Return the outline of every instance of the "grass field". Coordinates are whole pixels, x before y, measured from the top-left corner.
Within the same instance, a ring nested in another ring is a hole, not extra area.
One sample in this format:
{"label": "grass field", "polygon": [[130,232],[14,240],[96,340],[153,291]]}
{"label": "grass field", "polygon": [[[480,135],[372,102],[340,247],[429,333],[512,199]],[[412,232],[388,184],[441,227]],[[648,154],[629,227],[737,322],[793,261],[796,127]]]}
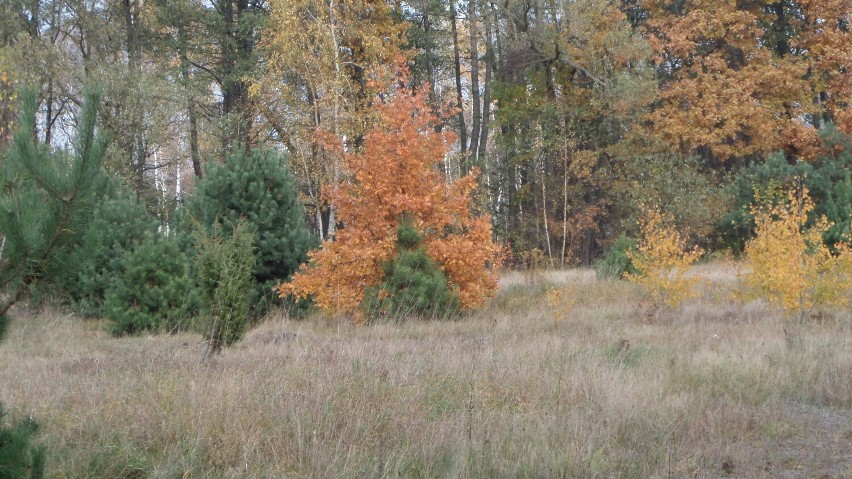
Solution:
{"label": "grass field", "polygon": [[[702,296],[677,311],[648,315],[636,286],[620,281],[598,281],[589,270],[551,273],[549,285],[526,285],[520,275],[507,275],[489,308],[456,322],[391,322],[362,327],[322,318],[296,322],[274,313],[243,340],[211,361],[202,361],[204,347],[201,336],[186,334],[113,339],[104,322],[86,321],[58,312],[27,313],[18,309],[0,351],[0,400],[18,415],[32,414],[42,426],[38,441],[48,446],[48,476],[76,478],[371,477],[834,478],[852,478],[852,318],[847,310],[804,324],[796,347],[786,345],[783,322],[762,304],[735,304],[728,299],[738,283],[727,267],[710,265],[696,271],[712,281],[702,286]],[[547,287],[562,290],[559,304],[547,303]]]}

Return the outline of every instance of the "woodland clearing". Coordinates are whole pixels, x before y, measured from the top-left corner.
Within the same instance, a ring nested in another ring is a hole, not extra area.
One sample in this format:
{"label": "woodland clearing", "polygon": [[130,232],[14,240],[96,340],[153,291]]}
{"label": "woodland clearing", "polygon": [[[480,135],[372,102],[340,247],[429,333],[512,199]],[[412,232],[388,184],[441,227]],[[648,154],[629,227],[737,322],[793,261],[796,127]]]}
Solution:
{"label": "woodland clearing", "polygon": [[[711,280],[701,284],[701,295],[676,310],[647,314],[640,288],[625,281],[597,279],[589,269],[547,273],[544,283],[527,284],[521,275],[504,275],[498,294],[486,308],[458,321],[389,321],[358,327],[347,321],[315,317],[296,322],[275,311],[232,347],[205,362],[203,337],[190,333],[113,338],[105,321],[90,321],[49,310],[31,314],[18,308],[0,351],[0,400],[16,415],[32,415],[41,425],[36,441],[48,447],[48,477],[551,477],[852,478],[852,318],[847,310],[824,315],[802,326],[802,342],[792,349],[785,341],[784,322],[761,302],[742,304],[729,299],[739,283],[734,264],[696,265],[694,272]],[[558,289],[558,301],[547,294]]]}

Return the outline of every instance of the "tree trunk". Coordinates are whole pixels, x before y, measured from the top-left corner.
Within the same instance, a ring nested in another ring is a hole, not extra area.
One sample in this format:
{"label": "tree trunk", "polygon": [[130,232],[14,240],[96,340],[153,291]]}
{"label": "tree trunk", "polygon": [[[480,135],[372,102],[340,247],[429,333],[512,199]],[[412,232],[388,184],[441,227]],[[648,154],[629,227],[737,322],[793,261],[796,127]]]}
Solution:
{"label": "tree trunk", "polygon": [[224,30],[222,40],[221,62],[222,78],[222,114],[235,123],[229,125],[233,131],[229,133],[224,133],[222,139],[224,151],[235,142],[240,143],[249,148],[252,117],[248,107],[248,86],[240,69],[243,63],[247,62],[251,55],[253,50],[252,32],[246,32],[240,24],[241,19],[249,7],[247,0],[224,0],[217,5],[224,24]]}
{"label": "tree trunk", "polygon": [[455,79],[457,94],[457,101],[459,128],[460,157],[464,159],[467,149],[467,132],[465,123],[464,112],[463,94],[461,78],[461,72],[460,53],[457,26],[457,13],[455,0],[450,0],[451,23],[453,42]]}
{"label": "tree trunk", "polygon": [[178,25],[178,52],[180,56],[181,64],[181,74],[186,94],[186,105],[189,128],[189,137],[190,155],[194,174],[197,179],[202,179],[203,173],[199,149],[197,115],[195,107],[195,99],[191,85],[190,64],[187,53],[187,36],[183,18],[181,15]]}
{"label": "tree trunk", "polygon": [[468,5],[468,16],[470,40],[471,91],[472,107],[472,125],[470,142],[469,157],[462,165],[462,175],[466,174],[470,171],[471,164],[476,162],[479,156],[479,147],[481,120],[481,110],[479,84],[479,65],[478,40],[476,4],[477,0],[469,0]]}
{"label": "tree trunk", "polygon": [[492,17],[490,9],[486,7],[486,13],[485,17],[486,29],[485,75],[483,99],[480,139],[478,145],[478,164],[484,164],[487,151],[487,146],[489,135],[489,131],[491,111],[491,86],[494,63],[494,46],[493,44]]}

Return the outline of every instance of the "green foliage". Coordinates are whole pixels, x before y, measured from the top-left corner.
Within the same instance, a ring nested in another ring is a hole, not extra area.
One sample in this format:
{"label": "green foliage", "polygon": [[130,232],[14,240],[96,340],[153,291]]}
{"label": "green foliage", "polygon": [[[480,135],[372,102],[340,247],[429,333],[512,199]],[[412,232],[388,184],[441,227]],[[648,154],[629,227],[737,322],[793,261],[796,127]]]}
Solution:
{"label": "green foliage", "polygon": [[227,346],[240,339],[245,330],[248,320],[252,279],[252,269],[255,263],[253,237],[245,222],[239,221],[233,230],[230,239],[219,236],[210,236],[202,231],[197,236],[195,264],[202,303],[202,315],[207,321],[206,332],[209,343],[208,354],[218,353],[223,346]]}
{"label": "green foliage", "polygon": [[629,251],[637,252],[637,241],[623,234],[621,234],[606,253],[603,258],[595,264],[595,269],[598,277],[605,278],[623,278],[628,274],[636,275],[638,272],[634,266],[628,254]]}
{"label": "green foliage", "polygon": [[249,231],[255,236],[256,258],[252,271],[253,291],[251,301],[256,313],[262,312],[274,298],[273,287],[286,280],[307,260],[307,251],[317,244],[305,225],[304,210],[295,191],[292,178],[281,157],[271,150],[255,149],[250,153],[238,148],[230,153],[224,165],[209,165],[206,176],[198,182],[196,193],[189,201],[189,213],[211,234],[229,237],[240,220],[244,220]]}
{"label": "green foliage", "polygon": [[44,477],[45,467],[45,451],[43,447],[32,445],[33,437],[38,428],[38,424],[30,417],[7,425],[5,419],[7,415],[0,403],[0,479],[36,479]]}
{"label": "green foliage", "polygon": [[678,228],[689,232],[699,242],[707,244],[713,236],[714,230],[713,226],[730,207],[731,201],[729,191],[721,187],[723,181],[706,168],[695,158],[664,152],[657,152],[632,158],[623,165],[628,181],[623,184],[624,190],[616,189],[618,193],[614,198],[617,208],[624,212],[627,227],[631,229],[646,215],[646,205],[665,205],[666,211],[673,216]]}
{"label": "green foliage", "polygon": [[106,181],[102,189],[98,202],[93,208],[85,228],[75,241],[77,246],[65,259],[69,273],[63,279],[62,289],[69,297],[76,310],[86,315],[103,315],[104,303],[107,289],[123,271],[122,261],[128,253],[133,250],[141,239],[156,233],[156,221],[148,215],[144,204],[130,191],[114,181]]}
{"label": "green foliage", "polygon": [[445,318],[455,316],[461,307],[458,294],[449,287],[446,277],[433,259],[429,257],[420,243],[422,237],[409,221],[403,220],[397,231],[398,255],[383,266],[385,279],[382,285],[367,290],[364,303],[364,308],[370,316],[393,316],[399,318],[413,316],[424,318]]}
{"label": "green foliage", "polygon": [[846,135],[829,125],[822,133],[823,145],[827,152],[811,164],[800,160],[790,163],[782,152],[770,155],[765,162],[753,165],[741,171],[732,185],[734,193],[734,206],[721,221],[719,228],[723,243],[734,251],[742,251],[746,242],[754,236],[755,223],[751,208],[756,202],[755,194],[784,196],[789,189],[803,187],[808,189],[815,206],[808,217],[807,226],[813,226],[818,219],[824,216],[833,224],[822,236],[827,245],[834,246],[852,231],[852,180],[850,176],[852,169],[852,135]]}
{"label": "green foliage", "polygon": [[19,125],[27,125],[17,131],[0,167],[0,235],[3,239],[2,256],[0,263],[0,314],[4,313],[39,281],[61,273],[57,270],[73,241],[74,232],[87,220],[85,210],[93,199],[101,174],[101,164],[108,142],[105,137],[95,134],[96,114],[100,95],[87,90],[74,152],[53,152],[46,146],[36,142],[30,126],[35,125],[36,93],[31,91],[24,94]]}
{"label": "green foliage", "polygon": [[189,274],[189,261],[186,255],[181,252],[174,238],[149,235],[122,258],[123,269],[120,275],[106,290],[105,309],[106,316],[114,322],[113,333],[117,335],[138,333],[144,331],[164,329],[174,331],[187,325],[181,323],[198,307],[197,291],[193,281]]}

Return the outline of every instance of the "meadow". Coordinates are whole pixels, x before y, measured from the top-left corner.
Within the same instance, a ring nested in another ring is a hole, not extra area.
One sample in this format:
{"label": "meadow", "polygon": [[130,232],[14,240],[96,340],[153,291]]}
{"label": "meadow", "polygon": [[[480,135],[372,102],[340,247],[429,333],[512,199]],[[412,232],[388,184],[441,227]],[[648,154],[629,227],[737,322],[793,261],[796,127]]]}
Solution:
{"label": "meadow", "polygon": [[498,294],[484,310],[456,321],[384,321],[358,328],[347,321],[315,317],[297,321],[275,311],[238,343],[205,361],[203,337],[189,333],[113,338],[105,321],[90,321],[49,309],[33,313],[19,307],[0,350],[0,400],[16,415],[32,415],[41,426],[36,440],[48,449],[48,476],[62,478],[390,477],[743,478],[852,478],[852,320],[848,310],[821,315],[800,326],[797,344],[788,343],[790,324],[761,302],[743,303],[731,300],[740,283],[730,263],[696,266],[694,273],[705,278],[699,297],[672,311],[650,311],[638,286],[623,281],[597,279],[592,270],[559,271],[531,284],[516,272],[503,277]]}

